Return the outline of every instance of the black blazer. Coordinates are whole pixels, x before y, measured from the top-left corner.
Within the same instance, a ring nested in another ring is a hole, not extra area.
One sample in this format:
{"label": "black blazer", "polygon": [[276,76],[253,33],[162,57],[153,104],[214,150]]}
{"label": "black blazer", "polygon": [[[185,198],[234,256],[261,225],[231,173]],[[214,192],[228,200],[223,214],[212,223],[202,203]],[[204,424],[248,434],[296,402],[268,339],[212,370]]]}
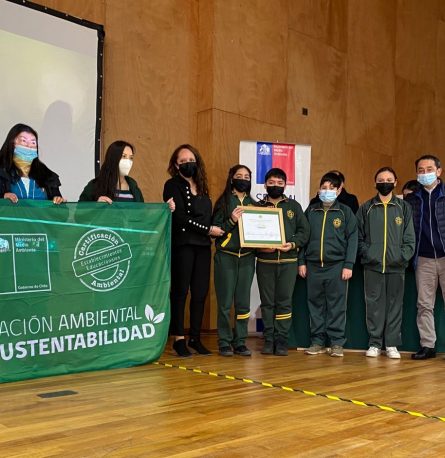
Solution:
{"label": "black blazer", "polygon": [[210,237],[208,234],[211,226],[212,210],[212,206],[210,198],[206,195],[200,196],[194,196],[191,191],[189,182],[178,175],[165,182],[163,196],[164,202],[173,197],[175,202],[176,208],[172,216],[172,246],[179,246],[188,244],[205,246],[210,245]]}

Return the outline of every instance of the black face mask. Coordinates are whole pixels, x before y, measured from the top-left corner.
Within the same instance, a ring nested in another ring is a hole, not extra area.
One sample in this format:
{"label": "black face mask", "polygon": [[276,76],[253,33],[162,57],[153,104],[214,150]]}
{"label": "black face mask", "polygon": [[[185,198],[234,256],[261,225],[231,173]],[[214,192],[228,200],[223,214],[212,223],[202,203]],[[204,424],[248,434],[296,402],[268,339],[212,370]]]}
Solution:
{"label": "black face mask", "polygon": [[276,199],[283,195],[284,191],[284,187],[280,186],[268,186],[266,187],[267,193],[272,199]]}
{"label": "black face mask", "polygon": [[393,190],[395,186],[395,183],[391,183],[385,182],[383,183],[376,183],[376,188],[379,193],[384,196],[386,196],[390,194]]}
{"label": "black face mask", "polygon": [[182,175],[187,178],[191,178],[192,177],[196,174],[197,170],[197,166],[196,162],[185,162],[187,163],[183,163],[179,164],[179,170]]}
{"label": "black face mask", "polygon": [[235,189],[239,192],[249,193],[251,189],[251,182],[250,180],[240,179],[232,179],[232,184]]}

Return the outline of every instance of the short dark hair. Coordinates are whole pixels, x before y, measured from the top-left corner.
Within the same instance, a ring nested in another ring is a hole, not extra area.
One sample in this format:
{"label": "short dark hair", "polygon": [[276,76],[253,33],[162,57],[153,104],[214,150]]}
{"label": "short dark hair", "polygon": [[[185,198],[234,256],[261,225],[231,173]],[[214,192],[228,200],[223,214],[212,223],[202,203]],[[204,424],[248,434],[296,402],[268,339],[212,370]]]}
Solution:
{"label": "short dark hair", "polygon": [[278,168],[271,168],[265,175],[265,181],[266,183],[269,178],[273,177],[277,178],[282,179],[286,182],[287,182],[287,178],[286,174],[282,169]]}
{"label": "short dark hair", "polygon": [[340,187],[342,182],[341,179],[340,175],[336,173],[331,171],[323,175],[320,181],[320,187],[325,183],[327,182],[331,184],[335,187],[338,188]]}
{"label": "short dark hair", "polygon": [[419,191],[422,187],[422,185],[416,180],[408,180],[404,185],[402,189],[402,194],[403,192],[403,191],[408,190],[415,192]]}
{"label": "short dark hair", "polygon": [[375,182],[376,180],[378,175],[383,172],[387,171],[393,174],[395,180],[397,180],[397,176],[396,173],[392,167],[387,166],[380,168],[376,173],[374,179]]}
{"label": "short dark hair", "polygon": [[341,172],[338,170],[332,170],[327,173],[331,174],[331,173],[336,175],[340,178],[341,182],[341,183],[345,183],[345,177],[342,172]]}
{"label": "short dark hair", "polygon": [[419,162],[423,160],[431,160],[435,162],[435,166],[438,168],[441,168],[441,164],[440,159],[435,156],[430,154],[427,154],[422,156],[415,161],[415,167],[417,170],[418,164]]}

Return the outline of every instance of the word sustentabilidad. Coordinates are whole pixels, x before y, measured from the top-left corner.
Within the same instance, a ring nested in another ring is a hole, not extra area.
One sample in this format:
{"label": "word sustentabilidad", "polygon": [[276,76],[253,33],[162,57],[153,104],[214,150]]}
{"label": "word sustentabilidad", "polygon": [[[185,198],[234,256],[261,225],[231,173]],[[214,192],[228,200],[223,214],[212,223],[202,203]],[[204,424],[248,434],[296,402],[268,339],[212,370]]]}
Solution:
{"label": "word sustentabilidad", "polygon": [[124,327],[66,335],[22,341],[12,343],[0,344],[0,360],[7,361],[14,359],[21,359],[29,357],[42,356],[85,349],[114,344],[123,343],[139,339],[147,339],[152,337],[155,333],[155,326],[151,323],[145,323],[141,325],[134,325],[130,327]]}

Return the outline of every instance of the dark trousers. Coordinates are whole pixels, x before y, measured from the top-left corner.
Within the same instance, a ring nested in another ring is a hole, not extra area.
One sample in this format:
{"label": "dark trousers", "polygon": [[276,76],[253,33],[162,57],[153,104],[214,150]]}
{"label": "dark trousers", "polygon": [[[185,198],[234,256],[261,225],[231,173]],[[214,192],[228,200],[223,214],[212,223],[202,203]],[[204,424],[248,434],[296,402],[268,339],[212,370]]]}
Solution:
{"label": "dark trousers", "polygon": [[264,328],[263,334],[266,342],[277,342],[288,343],[288,335],[292,320],[292,297],[296,280],[297,272],[297,263],[265,263],[258,261],[256,269],[258,285],[261,302],[261,311]]}
{"label": "dark trousers", "polygon": [[184,319],[185,305],[188,292],[190,287],[191,296],[190,301],[190,337],[199,338],[201,328],[205,302],[209,288],[211,253],[210,246],[186,245],[172,248],[171,277],[171,292],[170,296],[171,304],[171,312],[170,335],[181,336],[185,334],[184,329]]}
{"label": "dark trousers", "polygon": [[345,342],[346,311],[347,303],[347,281],[342,280],[342,275],[343,263],[340,262],[322,267],[318,264],[314,264],[307,262],[307,285],[308,307],[310,316],[311,338],[311,344],[316,344],[325,346],[329,341],[331,345],[338,345],[343,347]]}
{"label": "dark trousers", "polygon": [[373,346],[381,349],[384,337],[386,347],[397,346],[401,344],[401,335],[402,313],[405,273],[382,273],[364,269],[364,284],[366,308],[366,318],[369,337],[369,346]]}
{"label": "dark trousers", "polygon": [[[248,333],[248,324],[250,313],[250,294],[251,286],[255,270],[255,257],[253,253],[241,257],[223,252],[216,251],[214,261],[214,281],[218,307],[217,323],[219,342],[219,348],[232,345],[235,348],[245,344]],[[230,312],[233,302],[235,313],[235,323],[233,331],[230,319]]]}

